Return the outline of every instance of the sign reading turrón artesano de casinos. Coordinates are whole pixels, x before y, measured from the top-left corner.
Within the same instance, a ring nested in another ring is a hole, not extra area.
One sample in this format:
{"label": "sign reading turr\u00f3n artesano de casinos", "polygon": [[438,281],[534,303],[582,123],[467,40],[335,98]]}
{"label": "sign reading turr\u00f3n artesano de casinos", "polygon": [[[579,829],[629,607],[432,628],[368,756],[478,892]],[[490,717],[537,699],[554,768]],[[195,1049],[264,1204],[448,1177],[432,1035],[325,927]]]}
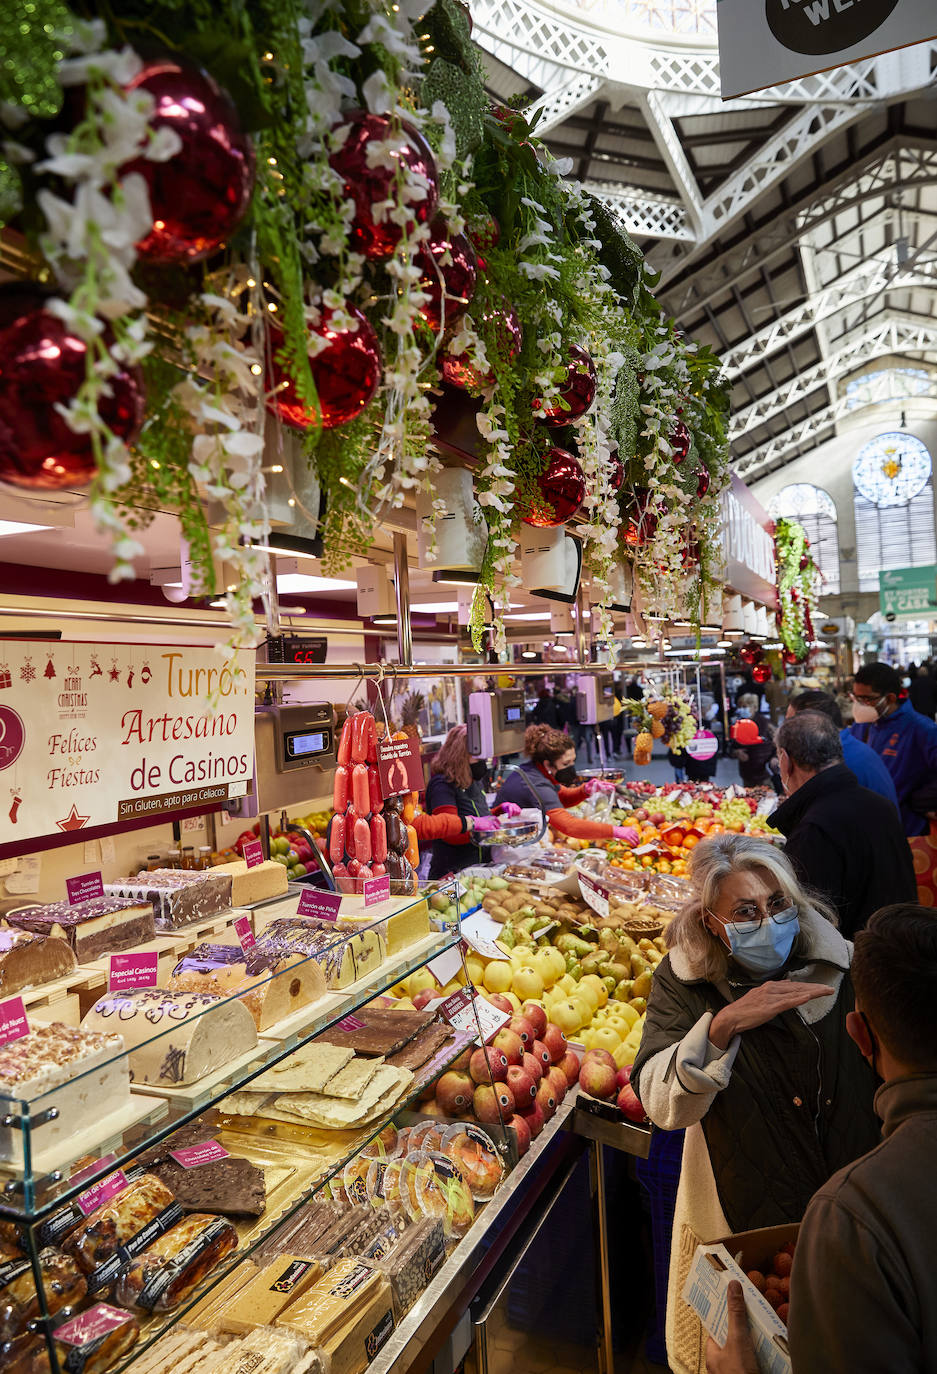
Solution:
{"label": "sign reading turr\u00f3n artesano de casinos", "polygon": [[252,650],[233,651],[223,657],[211,647],[75,643],[17,640],[0,645],[0,846],[210,805],[247,793],[253,773],[255,660]]}

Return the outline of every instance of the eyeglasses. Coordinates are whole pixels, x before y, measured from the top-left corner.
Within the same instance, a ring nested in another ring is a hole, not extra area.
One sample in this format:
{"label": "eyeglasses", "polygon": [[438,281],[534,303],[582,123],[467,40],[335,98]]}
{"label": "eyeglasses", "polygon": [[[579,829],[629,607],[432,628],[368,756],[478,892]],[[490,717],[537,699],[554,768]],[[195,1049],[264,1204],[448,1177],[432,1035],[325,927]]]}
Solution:
{"label": "eyeglasses", "polygon": [[727,930],[732,929],[741,935],[756,929],[767,919],[771,918],[783,924],[797,918],[798,910],[796,904],[792,903],[789,897],[782,894],[777,894],[768,901],[766,910],[762,911],[755,902],[740,904],[733,914],[732,919],[720,918]]}
{"label": "eyeglasses", "polygon": [[884,698],[879,695],[873,696],[859,695],[855,691],[851,691],[849,695],[852,700],[859,703],[863,703],[871,705],[876,705]]}

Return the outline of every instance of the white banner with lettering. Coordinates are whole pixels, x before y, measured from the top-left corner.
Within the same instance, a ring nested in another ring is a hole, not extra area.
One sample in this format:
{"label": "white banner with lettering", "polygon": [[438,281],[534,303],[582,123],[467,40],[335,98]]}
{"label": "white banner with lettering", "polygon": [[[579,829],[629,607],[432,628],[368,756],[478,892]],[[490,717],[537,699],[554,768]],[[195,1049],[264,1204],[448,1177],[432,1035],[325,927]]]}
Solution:
{"label": "white banner with lettering", "polygon": [[72,643],[13,639],[0,645],[0,846],[27,844],[31,840],[211,805],[246,793],[253,773],[255,655],[250,649],[221,655],[210,647]]}
{"label": "white banner with lettering", "polygon": [[937,0],[717,0],[717,18],[722,98],[728,99],[937,37]]}

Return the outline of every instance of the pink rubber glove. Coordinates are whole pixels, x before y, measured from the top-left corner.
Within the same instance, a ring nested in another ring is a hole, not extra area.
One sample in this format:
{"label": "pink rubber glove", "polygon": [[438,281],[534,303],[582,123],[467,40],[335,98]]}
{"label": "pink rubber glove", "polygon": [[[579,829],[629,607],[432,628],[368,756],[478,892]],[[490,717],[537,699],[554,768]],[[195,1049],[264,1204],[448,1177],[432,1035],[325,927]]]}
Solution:
{"label": "pink rubber glove", "polygon": [[494,816],[470,816],[466,818],[469,831],[474,832],[493,832],[500,828],[500,821]]}
{"label": "pink rubber glove", "polygon": [[616,785],[612,782],[604,779],[589,779],[585,785],[586,796],[590,796],[597,792],[606,793],[613,793]]}
{"label": "pink rubber glove", "polygon": [[625,842],[632,846],[636,845],[639,839],[639,834],[637,830],[632,827],[625,827],[617,826],[613,828],[613,836],[616,840],[620,840]]}
{"label": "pink rubber glove", "polygon": [[519,804],[508,802],[495,807],[494,814],[507,818],[519,816],[522,809]]}

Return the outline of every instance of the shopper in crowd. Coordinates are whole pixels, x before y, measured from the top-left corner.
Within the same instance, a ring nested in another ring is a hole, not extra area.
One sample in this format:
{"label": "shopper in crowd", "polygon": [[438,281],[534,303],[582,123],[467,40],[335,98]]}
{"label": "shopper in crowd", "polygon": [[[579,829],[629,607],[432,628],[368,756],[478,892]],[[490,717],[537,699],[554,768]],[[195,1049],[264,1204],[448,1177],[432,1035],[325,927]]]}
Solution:
{"label": "shopper in crowd", "polygon": [[[416,814],[414,823],[421,846],[432,843],[429,877],[434,880],[482,862],[482,850],[472,841],[473,835],[497,829],[500,822],[490,812],[484,788],[489,772],[487,761],[472,757],[468,752],[466,725],[457,725],[449,731],[443,744],[430,764],[430,779],[426,790],[424,811]],[[500,814],[516,814],[521,808],[514,806],[509,808],[495,808]]]}
{"label": "shopper in crowd", "polygon": [[853,773],[861,786],[879,794],[892,802],[896,809],[898,805],[896,789],[891,776],[878,754],[856,737],[845,727],[838,702],[831,694],[818,690],[805,690],[793,697],[787,708],[787,719],[802,711],[819,712],[829,717],[839,729],[844,763]]}
{"label": "shopper in crowd", "polygon": [[852,693],[854,722],[852,734],[875,749],[890,773],[895,785],[905,833],[910,836],[926,834],[928,827],[927,814],[937,810],[937,724],[918,713],[908,701],[899,702],[901,683],[897,671],[885,663],[877,662],[862,666],[856,673]]}
{"label": "shopper in crowd", "polygon": [[772,726],[776,726],[783,717],[788,703],[788,691],[786,683],[773,675],[764,686],[764,695],[768,704],[770,719]]}
{"label": "shopper in crowd", "polygon": [[744,718],[739,720],[732,726],[730,751],[737,761],[742,787],[753,787],[770,783],[768,764],[775,756],[775,745],[770,736],[762,733],[756,720]]}
{"label": "shopper in crowd", "polygon": [[[848,1032],[883,1083],[875,1095],[875,1109],[882,1122],[883,1143],[844,1168],[820,1188],[809,1205],[799,1233],[792,1272],[788,1331],[793,1374],[848,1370],[850,1374],[914,1374],[937,1369],[937,1306],[934,1302],[934,1275],[937,1270],[937,1195],[932,1182],[937,1153],[937,912],[918,905],[882,908],[857,937],[852,968],[856,1007],[847,1017]],[[710,1339],[705,1360],[709,1374],[758,1374],[741,1285],[729,1286],[729,1335],[724,1351]]]}
{"label": "shopper in crowd", "polygon": [[665,1131],[687,1127],[674,1222],[667,1315],[668,1353],[678,1374],[686,1367],[675,1361],[673,1321],[696,1241],[753,1228],[800,1221],[811,1196],[834,1172],[869,1149],[878,1136],[872,1106],[874,1075],[846,1033],[845,1021],[854,1004],[849,968],[853,948],[835,928],[832,911],[803,891],[789,862],[770,841],[727,833],[699,842],[688,865],[693,895],[667,929],[669,952],[656,969],[649,998],[645,1026],[631,1081],[652,1122]]}
{"label": "shopper in crowd", "polygon": [[782,723],[777,736],[779,771],[787,797],[775,810],[770,821],[786,838],[785,853],[805,886],[822,895],[836,910],[841,932],[850,940],[879,907],[895,901],[916,901],[917,887],[911,851],[894,803],[859,785],[854,773],[845,765],[839,731],[830,716],[818,712],[801,711]]}
{"label": "shopper in crowd", "polygon": [[908,691],[908,696],[912,706],[917,712],[934,721],[937,710],[937,683],[929,671],[928,666],[922,665],[912,677]]}
{"label": "shopper in crowd", "polygon": [[544,725],[531,725],[525,733],[525,761],[505,775],[496,798],[498,804],[513,803],[522,808],[539,807],[545,814],[552,829],[564,835],[579,839],[620,839],[634,846],[639,839],[637,830],[570,815],[566,808],[577,805],[594,791],[604,786],[599,780],[591,780],[583,785],[576,784],[576,750],[568,735]]}
{"label": "shopper in crowd", "polygon": [[539,692],[537,702],[532,714],[532,723],[545,724],[557,730],[561,724],[560,715],[557,703],[549,689],[545,685]]}

